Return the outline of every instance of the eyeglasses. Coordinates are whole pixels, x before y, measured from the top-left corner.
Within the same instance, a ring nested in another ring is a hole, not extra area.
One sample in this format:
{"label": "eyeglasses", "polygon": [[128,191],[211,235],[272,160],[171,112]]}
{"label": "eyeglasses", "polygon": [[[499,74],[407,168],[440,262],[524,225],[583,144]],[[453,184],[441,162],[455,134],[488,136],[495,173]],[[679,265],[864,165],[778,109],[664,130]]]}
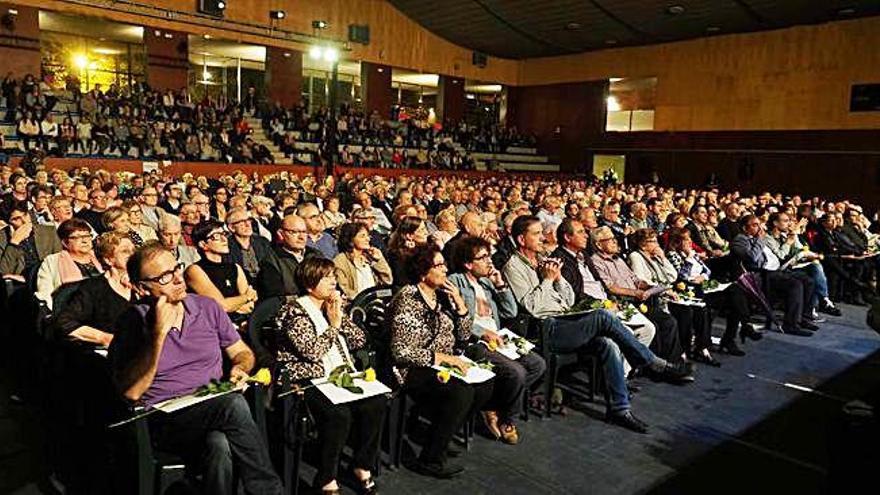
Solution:
{"label": "eyeglasses", "polygon": [[152,282],[157,283],[162,286],[167,285],[172,282],[176,274],[183,272],[184,264],[180,261],[173,269],[166,271],[155,277],[147,278],[142,279],[143,282]]}
{"label": "eyeglasses", "polygon": [[71,241],[92,240],[92,238],[91,234],[86,234],[72,235],[67,238],[67,240]]}
{"label": "eyeglasses", "polygon": [[133,214],[141,214],[142,212],[142,210],[140,209],[132,209],[128,211],[130,212],[128,213]]}
{"label": "eyeglasses", "polygon": [[597,242],[601,243],[604,242],[612,241],[616,241],[616,238],[614,237],[606,237],[608,238],[597,239]]}
{"label": "eyeglasses", "polygon": [[9,221],[12,222],[23,221],[26,219],[27,215],[20,215],[18,216],[10,216]]}
{"label": "eyeglasses", "polygon": [[434,263],[432,266],[432,269],[436,268],[445,267],[447,266],[445,261],[442,261],[438,263]]}
{"label": "eyeglasses", "polygon": [[491,258],[491,256],[487,253],[480,256],[475,257],[473,261],[483,261]]}
{"label": "eyeglasses", "polygon": [[227,240],[227,238],[226,233],[221,231],[222,232],[214,232],[207,236],[207,240],[213,241],[215,242],[219,242],[223,240]]}
{"label": "eyeglasses", "polygon": [[228,225],[231,227],[239,225],[243,223],[251,221],[250,220],[250,218],[244,218],[239,220],[233,221],[228,221]]}
{"label": "eyeglasses", "polygon": [[303,229],[293,229],[281,228],[282,231],[286,233],[294,235],[301,234],[307,234],[308,232],[307,230]]}

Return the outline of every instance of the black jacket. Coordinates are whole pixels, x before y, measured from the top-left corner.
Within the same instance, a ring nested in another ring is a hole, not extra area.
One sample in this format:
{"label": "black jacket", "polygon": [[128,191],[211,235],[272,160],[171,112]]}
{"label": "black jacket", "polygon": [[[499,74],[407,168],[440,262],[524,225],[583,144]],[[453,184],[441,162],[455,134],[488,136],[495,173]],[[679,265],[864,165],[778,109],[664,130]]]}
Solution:
{"label": "black jacket", "polygon": [[[251,244],[257,259],[258,264],[262,265],[263,261],[272,254],[272,247],[269,241],[256,233],[251,236]],[[239,266],[244,267],[242,248],[240,243],[237,240],[234,235],[229,235],[229,254],[224,257],[224,261],[236,263]],[[249,283],[253,284],[256,278],[245,270]]]}
{"label": "black jacket", "polygon": [[[276,296],[299,295],[299,288],[296,282],[295,272],[300,262],[291,254],[279,246],[275,246],[271,253],[266,257],[260,265],[260,271],[257,280],[257,288],[258,295],[261,300]],[[303,257],[322,256],[319,251],[307,246]]]}

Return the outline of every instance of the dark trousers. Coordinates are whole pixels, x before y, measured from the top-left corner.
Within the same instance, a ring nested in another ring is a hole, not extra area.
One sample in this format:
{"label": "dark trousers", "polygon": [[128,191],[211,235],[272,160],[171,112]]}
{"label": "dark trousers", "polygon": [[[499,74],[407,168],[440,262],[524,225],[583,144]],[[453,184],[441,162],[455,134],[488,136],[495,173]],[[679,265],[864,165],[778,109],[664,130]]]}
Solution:
{"label": "dark trousers", "polygon": [[253,420],[246,400],[240,393],[230,393],[169,414],[157,413],[149,417],[151,430],[157,449],[183,456],[187,463],[202,467],[205,493],[224,495],[238,492],[233,485],[233,464],[242,480],[247,494],[279,494],[283,491],[280,480],[274,471],[265,445]]}
{"label": "dark trousers", "polygon": [[683,350],[682,343],[679,339],[678,325],[675,318],[655,305],[646,315],[656,328],[655,336],[650,346],[651,350],[658,356],[669,361],[680,361]]}
{"label": "dark trousers", "polygon": [[[726,324],[725,331],[722,337],[722,343],[729,343],[735,340],[737,335],[737,331],[742,324],[748,324],[751,312],[749,305],[749,297],[743,288],[736,283],[732,283],[728,288],[723,291],[706,294],[704,297],[708,304],[714,309],[720,309],[726,311]],[[708,324],[708,336],[711,337],[711,320]],[[695,344],[695,350],[702,350],[697,348]]]}
{"label": "dark trousers", "polygon": [[492,396],[494,385],[493,380],[471,386],[453,377],[445,385],[437,380],[437,370],[425,367],[408,369],[405,385],[407,392],[423,407],[431,422],[431,427],[428,438],[419,457],[422,462],[444,464],[446,459],[446,450],[456,431],[460,429],[466,420],[483,408]]}
{"label": "dark trousers", "polygon": [[[768,290],[771,300],[779,298],[784,302],[785,308],[785,313],[783,323],[783,330],[796,329],[805,307],[804,303],[808,300],[809,296],[805,296],[805,286],[801,279],[792,275],[788,272],[771,271],[766,273],[766,279],[769,285]],[[811,294],[812,290],[808,292]]]}
{"label": "dark trousers", "polygon": [[516,417],[520,412],[525,391],[532,388],[544,374],[546,370],[546,363],[541,356],[533,352],[523,356],[516,360],[512,360],[497,352],[490,352],[487,357],[488,361],[495,366],[493,370],[496,374],[493,395],[488,408],[498,411],[501,424],[513,424]]}
{"label": "dark trousers", "polygon": [[708,307],[689,306],[669,303],[669,310],[671,315],[675,318],[678,333],[678,337],[680,344],[689,355],[692,352],[700,352],[709,347],[711,340],[709,313]]}
{"label": "dark trousers", "polygon": [[370,471],[374,470],[380,446],[382,427],[386,411],[387,399],[383,394],[352,402],[335,405],[322,393],[314,387],[305,390],[305,401],[315,421],[318,434],[318,445],[317,472],[315,476],[313,486],[319,488],[336,479],[339,465],[339,458],[350,435],[353,440],[354,453],[352,467]]}

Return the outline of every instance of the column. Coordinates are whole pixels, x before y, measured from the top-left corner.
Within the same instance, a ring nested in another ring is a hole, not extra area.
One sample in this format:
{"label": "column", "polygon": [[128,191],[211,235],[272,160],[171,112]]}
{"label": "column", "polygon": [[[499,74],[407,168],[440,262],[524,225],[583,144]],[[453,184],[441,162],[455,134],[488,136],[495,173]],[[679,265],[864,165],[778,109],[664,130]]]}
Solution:
{"label": "column", "polygon": [[390,66],[371,63],[369,62],[361,62],[361,97],[365,111],[368,115],[375,110],[385,119],[390,117],[391,108],[394,101],[391,83],[392,70]]}
{"label": "column", "polygon": [[444,122],[457,122],[464,118],[465,110],[465,93],[464,89],[465,79],[458,77],[440,75],[438,85],[438,95],[436,112],[439,121]]}
{"label": "column", "polygon": [[290,108],[298,104],[301,98],[303,81],[302,68],[302,52],[274,47],[267,47],[266,60],[266,70],[265,77],[268,102],[272,104],[277,101],[286,108]]}
{"label": "column", "polygon": [[188,56],[188,40],[187,33],[144,27],[144,43],[147,55],[147,82],[151,88],[158,90],[179,90],[187,87],[189,63]]}
{"label": "column", "polygon": [[3,62],[2,77],[10,70],[17,79],[30,74],[39,79],[41,71],[40,36],[38,14],[38,9],[0,2],[0,58]]}

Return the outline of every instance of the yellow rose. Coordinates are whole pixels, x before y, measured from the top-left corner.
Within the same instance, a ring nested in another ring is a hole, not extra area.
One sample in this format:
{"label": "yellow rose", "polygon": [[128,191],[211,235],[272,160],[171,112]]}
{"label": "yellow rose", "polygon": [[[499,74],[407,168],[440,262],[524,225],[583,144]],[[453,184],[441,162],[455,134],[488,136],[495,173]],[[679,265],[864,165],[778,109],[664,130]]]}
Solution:
{"label": "yellow rose", "polygon": [[254,382],[267,386],[271,384],[272,379],[271,374],[268,368],[260,368],[257,373],[247,380]]}
{"label": "yellow rose", "polygon": [[444,384],[448,382],[450,380],[451,376],[450,372],[448,370],[444,369],[437,372],[437,380]]}
{"label": "yellow rose", "polygon": [[695,293],[692,291],[688,291],[686,295],[690,298],[694,298],[695,297]]}
{"label": "yellow rose", "polygon": [[676,286],[677,289],[682,291],[685,290],[686,286],[684,282],[679,282]]}
{"label": "yellow rose", "polygon": [[805,245],[802,247],[802,251],[804,252],[808,252],[809,250],[809,246]]}
{"label": "yellow rose", "polygon": [[368,368],[364,371],[363,376],[363,380],[367,382],[372,382],[376,380],[376,373],[374,369],[372,368]]}
{"label": "yellow rose", "polygon": [[613,308],[614,307],[614,303],[610,300],[607,299],[603,301],[603,306],[604,308],[609,310]]}
{"label": "yellow rose", "polygon": [[493,352],[497,350],[498,344],[497,346],[497,341],[493,340],[487,341],[488,349]]}
{"label": "yellow rose", "polygon": [[648,308],[645,304],[641,304],[639,307],[639,309],[642,313],[646,313],[648,312]]}

